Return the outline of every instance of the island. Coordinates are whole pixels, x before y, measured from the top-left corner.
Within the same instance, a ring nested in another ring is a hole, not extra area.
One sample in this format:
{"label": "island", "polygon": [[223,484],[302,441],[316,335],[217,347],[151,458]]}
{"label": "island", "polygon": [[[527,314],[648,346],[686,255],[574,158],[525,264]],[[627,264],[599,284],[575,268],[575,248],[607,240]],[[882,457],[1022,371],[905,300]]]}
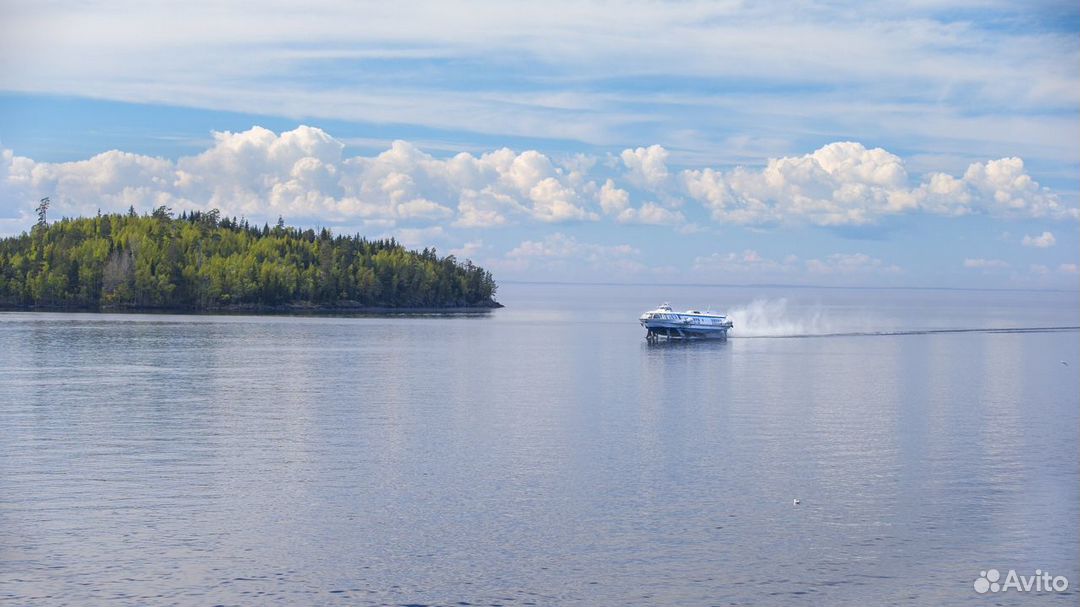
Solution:
{"label": "island", "polygon": [[129,212],[47,222],[42,211],[39,222],[27,233],[0,239],[0,309],[126,311],[336,313],[497,308],[493,275],[469,260],[460,263],[453,255],[439,256],[433,248],[412,252],[392,238],[369,240],[359,235],[335,235],[328,229],[301,229],[287,226],[280,217],[275,226],[250,224],[247,220],[223,217],[218,210],[183,212],[177,216],[164,206],[148,214]]}

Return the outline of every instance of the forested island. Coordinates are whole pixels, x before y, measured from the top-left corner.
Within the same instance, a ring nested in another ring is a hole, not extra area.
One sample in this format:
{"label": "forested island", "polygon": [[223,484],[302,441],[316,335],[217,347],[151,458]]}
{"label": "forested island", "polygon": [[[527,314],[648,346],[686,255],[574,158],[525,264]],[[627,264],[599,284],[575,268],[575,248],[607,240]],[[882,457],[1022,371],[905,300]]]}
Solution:
{"label": "forested island", "polygon": [[44,217],[28,232],[0,240],[0,308],[14,309],[317,312],[341,312],[389,309],[500,308],[494,297],[497,287],[490,272],[468,261],[460,262],[452,255],[440,257],[433,248],[411,252],[393,239],[369,240],[363,237],[334,235],[330,230],[288,228],[280,218],[274,227],[250,225],[246,220],[222,217],[218,211],[173,213],[163,206],[147,216],[130,212],[46,222]]}

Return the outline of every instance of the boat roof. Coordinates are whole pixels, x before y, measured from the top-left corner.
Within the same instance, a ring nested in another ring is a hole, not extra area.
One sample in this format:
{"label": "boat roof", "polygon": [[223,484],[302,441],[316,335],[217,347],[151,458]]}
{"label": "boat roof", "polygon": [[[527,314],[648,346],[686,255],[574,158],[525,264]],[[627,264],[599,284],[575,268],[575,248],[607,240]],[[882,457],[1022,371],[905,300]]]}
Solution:
{"label": "boat roof", "polygon": [[688,310],[678,314],[693,316],[714,317],[718,317],[722,318],[726,317],[722,314],[706,311],[705,312],[694,310]]}
{"label": "boat roof", "polygon": [[712,317],[719,318],[726,318],[725,315],[709,311],[689,310],[682,312],[674,312],[670,305],[671,304],[663,303],[654,310],[649,311],[652,312],[662,312],[690,316]]}

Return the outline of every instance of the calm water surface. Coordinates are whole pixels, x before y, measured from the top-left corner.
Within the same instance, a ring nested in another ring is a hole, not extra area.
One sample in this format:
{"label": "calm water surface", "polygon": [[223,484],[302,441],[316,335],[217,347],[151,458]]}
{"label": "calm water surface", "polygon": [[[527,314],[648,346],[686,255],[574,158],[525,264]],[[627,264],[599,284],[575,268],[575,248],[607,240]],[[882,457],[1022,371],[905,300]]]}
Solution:
{"label": "calm water surface", "polygon": [[[508,308],[481,315],[377,318],[237,317],[0,313],[0,602],[14,605],[204,605],[367,604],[462,605],[999,604],[1061,605],[1077,603],[1080,484],[1078,437],[1080,342],[1077,331],[939,332],[954,329],[1017,329],[1080,326],[1077,293],[589,286],[506,284],[499,295]],[[635,316],[664,299],[679,308],[712,305],[733,312],[736,336],[726,342],[646,344]],[[971,583],[990,566],[1029,575],[1037,568],[1070,578],[1068,594],[977,595]]]}

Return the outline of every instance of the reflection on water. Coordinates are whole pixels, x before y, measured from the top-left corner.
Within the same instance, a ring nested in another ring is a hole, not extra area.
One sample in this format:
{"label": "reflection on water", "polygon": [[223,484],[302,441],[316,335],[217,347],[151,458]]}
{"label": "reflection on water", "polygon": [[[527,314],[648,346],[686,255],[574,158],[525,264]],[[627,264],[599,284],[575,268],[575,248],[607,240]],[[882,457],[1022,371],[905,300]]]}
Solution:
{"label": "reflection on water", "polygon": [[642,346],[654,349],[679,348],[691,348],[697,350],[711,350],[726,347],[728,340],[719,338],[703,338],[677,339],[661,338],[653,341],[643,341]]}
{"label": "reflection on water", "polygon": [[[809,339],[746,339],[645,342],[636,314],[668,296],[618,287],[515,286],[500,293],[508,307],[484,317],[330,318],[1,314],[0,334],[0,596],[15,604],[791,604],[985,604],[971,587],[980,568],[1046,569],[1079,581],[1076,553],[1080,474],[1077,458],[1077,332],[942,333]],[[828,318],[873,317],[877,326],[900,328],[1075,326],[1074,308],[1048,309],[1042,294],[1028,301],[1013,293],[962,308],[954,293],[900,294],[904,306],[883,305],[874,293],[828,292],[818,301],[801,302],[787,292],[789,314],[817,308]],[[1049,596],[995,596],[1003,604],[1045,603]],[[831,319],[836,333],[859,330]],[[680,295],[719,302],[714,293]],[[751,302],[757,293],[737,293],[731,298]]]}

